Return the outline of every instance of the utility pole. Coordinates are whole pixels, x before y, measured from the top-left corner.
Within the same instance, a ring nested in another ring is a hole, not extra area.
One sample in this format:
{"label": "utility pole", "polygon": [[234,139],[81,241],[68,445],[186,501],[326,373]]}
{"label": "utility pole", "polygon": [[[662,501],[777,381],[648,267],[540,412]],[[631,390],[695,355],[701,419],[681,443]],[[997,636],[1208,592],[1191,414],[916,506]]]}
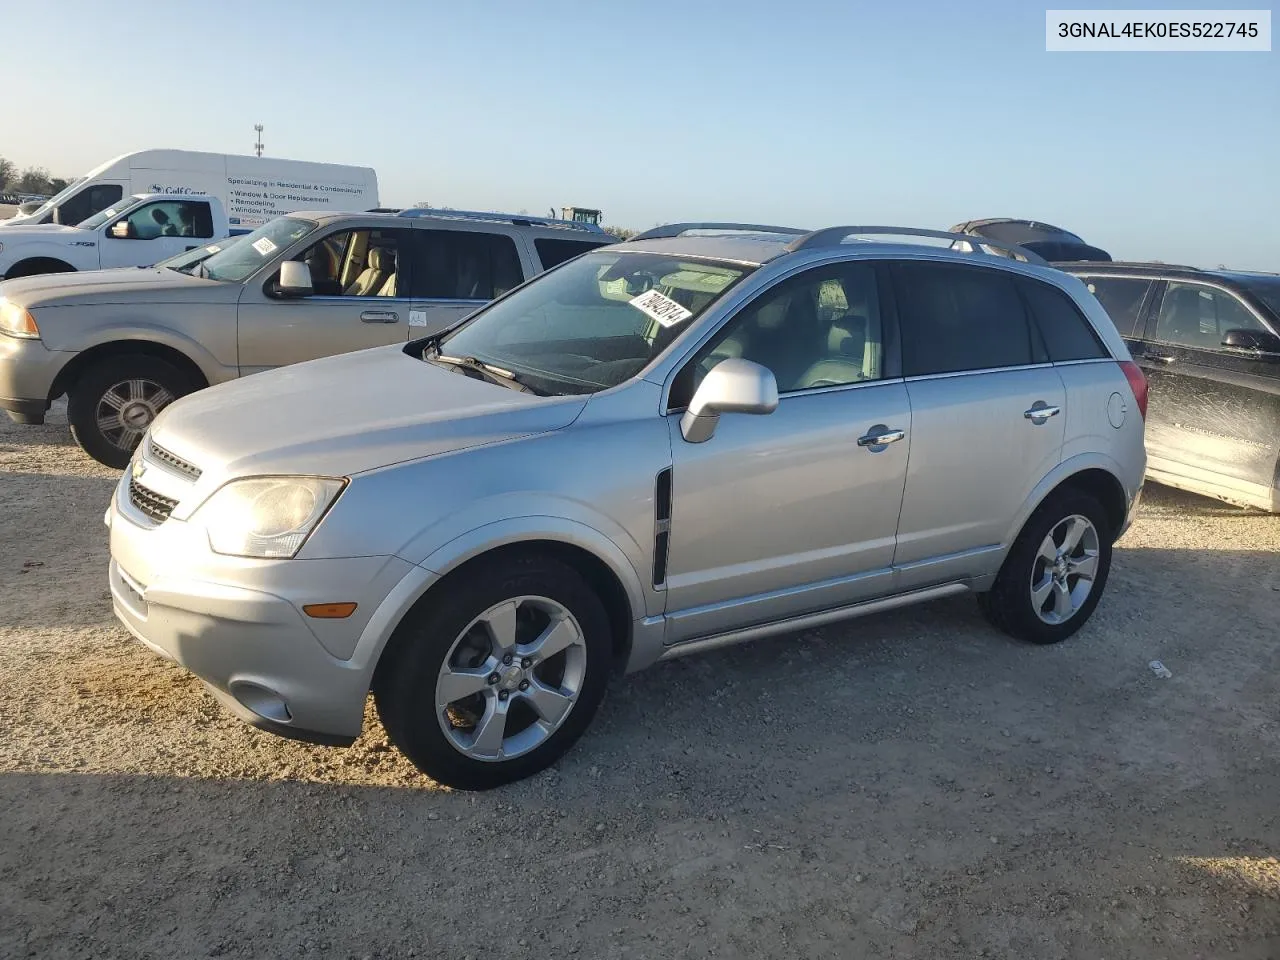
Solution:
{"label": "utility pole", "polygon": [[262,124],[255,124],[254,128],[257,133],[257,140],[254,148],[257,156],[261,157],[264,147],[261,139],[261,135],[264,128]]}

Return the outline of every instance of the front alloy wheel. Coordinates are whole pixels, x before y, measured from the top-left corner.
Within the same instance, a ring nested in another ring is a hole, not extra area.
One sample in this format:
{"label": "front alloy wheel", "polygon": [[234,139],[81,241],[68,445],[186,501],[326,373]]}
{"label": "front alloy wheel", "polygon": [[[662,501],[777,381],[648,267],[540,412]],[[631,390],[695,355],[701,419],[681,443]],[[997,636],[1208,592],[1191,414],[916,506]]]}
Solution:
{"label": "front alloy wheel", "polygon": [[482,761],[500,761],[520,756],[540,746],[559,729],[575,706],[587,669],[587,651],[581,629],[571,613],[557,601],[544,597],[525,596],[496,604],[471,622],[454,641],[437,676],[435,695],[436,716],[449,742],[465,756]]}
{"label": "front alloy wheel", "polygon": [[373,685],[378,712],[391,740],[422,771],[442,784],[465,789],[488,789],[532,775],[558,760],[586,729],[602,698],[611,667],[613,644],[611,622],[601,598],[577,570],[556,558],[532,552],[508,550],[487,560],[472,561],[432,588],[399,626],[378,666]]}

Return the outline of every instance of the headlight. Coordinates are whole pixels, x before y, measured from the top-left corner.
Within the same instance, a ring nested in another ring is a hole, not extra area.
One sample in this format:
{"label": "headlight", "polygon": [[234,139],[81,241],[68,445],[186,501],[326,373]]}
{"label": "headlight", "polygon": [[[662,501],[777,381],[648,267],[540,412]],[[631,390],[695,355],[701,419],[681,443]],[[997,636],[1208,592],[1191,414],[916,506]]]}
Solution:
{"label": "headlight", "polygon": [[40,333],[33,318],[25,308],[0,298],[0,332],[15,337],[31,339],[39,339]]}
{"label": "headlight", "polygon": [[219,489],[197,512],[206,529],[211,549],[218,554],[260,558],[288,558],[294,556],[345,486],[346,480],[312,477],[266,477],[236,480]]}

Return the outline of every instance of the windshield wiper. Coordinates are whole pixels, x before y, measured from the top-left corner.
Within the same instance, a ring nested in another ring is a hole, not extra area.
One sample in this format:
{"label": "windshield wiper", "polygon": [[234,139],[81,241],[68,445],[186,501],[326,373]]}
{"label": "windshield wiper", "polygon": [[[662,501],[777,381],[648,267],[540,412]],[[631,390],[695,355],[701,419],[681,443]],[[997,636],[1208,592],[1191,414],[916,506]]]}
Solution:
{"label": "windshield wiper", "polygon": [[472,356],[459,358],[437,353],[428,360],[452,366],[457,369],[474,371],[490,382],[515,389],[520,392],[537,393],[534,389],[520,380],[514,372],[480,360]]}

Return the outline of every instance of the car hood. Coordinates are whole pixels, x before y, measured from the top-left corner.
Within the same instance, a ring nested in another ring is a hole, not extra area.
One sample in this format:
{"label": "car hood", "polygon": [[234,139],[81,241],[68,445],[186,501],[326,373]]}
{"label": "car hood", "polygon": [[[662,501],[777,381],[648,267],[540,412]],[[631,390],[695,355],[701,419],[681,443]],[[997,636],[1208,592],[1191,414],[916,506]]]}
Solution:
{"label": "car hood", "polygon": [[127,267],[122,268],[55,274],[45,274],[0,282],[0,296],[29,309],[80,304],[114,304],[148,300],[164,302],[202,302],[217,290],[233,287],[238,290],[240,285],[190,276],[167,268],[148,268]]}
{"label": "car hood", "polygon": [[407,354],[402,347],[389,346],[307,362],[253,375],[207,389],[171,404],[151,425],[153,442],[201,469],[199,485],[209,492],[229,478],[264,474],[349,475],[397,463],[565,428],[579,415],[587,400],[582,396],[548,398],[523,393],[430,364]]}

